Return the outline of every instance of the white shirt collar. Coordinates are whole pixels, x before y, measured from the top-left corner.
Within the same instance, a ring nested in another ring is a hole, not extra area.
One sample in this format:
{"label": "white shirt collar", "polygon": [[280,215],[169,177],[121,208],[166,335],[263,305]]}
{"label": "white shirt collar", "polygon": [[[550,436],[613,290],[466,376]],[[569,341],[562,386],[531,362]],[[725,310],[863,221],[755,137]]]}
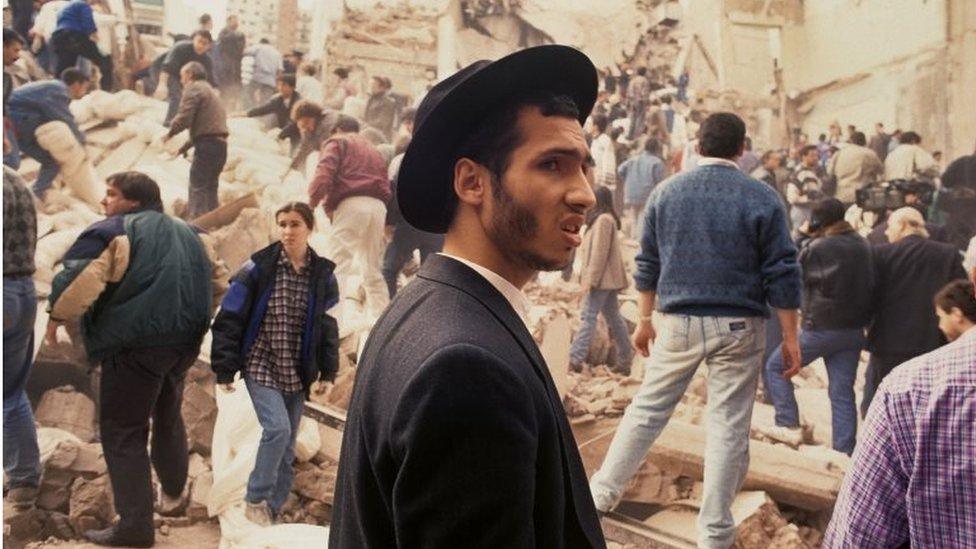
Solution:
{"label": "white shirt collar", "polygon": [[469,260],[441,252],[440,255],[453,259],[462,263],[473,269],[490,283],[509,303],[529,330],[528,314],[531,304],[526,296],[515,286],[510,282],[499,275],[488,269]]}
{"label": "white shirt collar", "polygon": [[717,165],[730,167],[738,170],[739,168],[738,164],[734,161],[728,159],[712,157],[701,157],[698,161],[698,166],[713,166]]}

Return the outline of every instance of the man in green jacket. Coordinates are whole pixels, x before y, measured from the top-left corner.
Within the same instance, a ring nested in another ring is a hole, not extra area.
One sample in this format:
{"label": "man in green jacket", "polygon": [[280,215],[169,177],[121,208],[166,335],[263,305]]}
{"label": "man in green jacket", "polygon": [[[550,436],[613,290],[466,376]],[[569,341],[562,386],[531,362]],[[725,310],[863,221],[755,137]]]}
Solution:
{"label": "man in green jacket", "polygon": [[89,360],[101,364],[100,425],[102,445],[113,487],[115,506],[122,519],[109,529],[85,532],[85,537],[98,545],[151,547],[154,541],[153,494],[147,448],[150,417],[153,425],[152,464],[161,483],[160,512],[177,507],[185,492],[188,466],[187,438],[180,413],[185,373],[196,359],[211,316],[227,287],[227,270],[217,257],[207,235],[186,223],[164,214],[157,183],[140,172],[123,172],[108,177],[106,194],[102,202],[107,218],[86,228],[63,258],[64,269],[54,278],[49,307],[48,340],[54,340],[58,326],[65,320],[81,317],[83,337]]}

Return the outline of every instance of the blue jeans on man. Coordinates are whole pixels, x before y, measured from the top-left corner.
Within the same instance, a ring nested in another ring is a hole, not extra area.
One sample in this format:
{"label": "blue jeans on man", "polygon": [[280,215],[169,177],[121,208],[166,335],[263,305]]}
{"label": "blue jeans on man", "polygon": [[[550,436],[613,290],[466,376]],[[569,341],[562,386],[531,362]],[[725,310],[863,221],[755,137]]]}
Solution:
{"label": "blue jeans on man", "polygon": [[[839,330],[800,330],[799,343],[804,367],[818,358],[824,358],[828,375],[828,393],[831,405],[832,427],[832,448],[850,455],[854,450],[858,420],[854,389],[854,384],[860,353],[865,344],[865,337],[862,329],[843,329]],[[782,378],[783,364],[781,347],[777,347],[766,363],[764,380],[769,384],[767,390],[775,409],[775,425],[793,428],[800,427],[799,414],[792,381]]]}
{"label": "blue jeans on man", "polygon": [[764,343],[765,320],[761,317],[721,317],[655,313],[654,324],[657,334],[650,356],[646,361],[642,385],[626,410],[601,467],[592,477],[590,487],[598,511],[609,511],[622,495],[645,458],[648,450],[665,427],[701,364],[708,364],[707,384],[708,398],[703,498],[698,521],[698,547],[726,549],[734,543],[735,524],[730,507],[744,481],[749,462],[749,433]]}
{"label": "blue jeans on man", "polygon": [[12,277],[4,276],[3,283],[3,464],[9,488],[38,486],[40,475],[39,451],[33,414],[25,389],[33,359],[34,339],[34,328],[37,306],[37,300],[33,280],[30,276]]}
{"label": "blue jeans on man", "polygon": [[619,310],[618,295],[618,290],[601,290],[591,289],[586,295],[581,319],[582,324],[571,346],[570,353],[570,363],[574,365],[582,365],[588,354],[590,345],[596,329],[598,316],[602,313],[607,323],[611,338],[615,343],[617,351],[617,366],[628,370],[634,354],[630,341],[628,328]]}
{"label": "blue jeans on man", "polygon": [[183,87],[178,77],[174,78],[171,74],[167,81],[167,96],[168,106],[163,125],[169,127],[171,121],[175,116],[178,110],[182,95]]}
{"label": "blue jeans on man", "polygon": [[40,166],[37,178],[32,186],[32,190],[38,198],[43,198],[43,194],[53,186],[53,182],[60,172],[60,166],[51,154],[37,143],[35,139],[29,139],[19,143],[20,149],[23,153],[39,162]]}
{"label": "blue jeans on man", "polygon": [[245,382],[259,422],[263,430],[254,466],[249,478],[245,498],[247,502],[254,503],[266,502],[273,515],[277,515],[286,501],[293,482],[293,473],[294,447],[304,404],[304,396],[303,392],[287,393],[255,383],[249,376],[245,376]]}

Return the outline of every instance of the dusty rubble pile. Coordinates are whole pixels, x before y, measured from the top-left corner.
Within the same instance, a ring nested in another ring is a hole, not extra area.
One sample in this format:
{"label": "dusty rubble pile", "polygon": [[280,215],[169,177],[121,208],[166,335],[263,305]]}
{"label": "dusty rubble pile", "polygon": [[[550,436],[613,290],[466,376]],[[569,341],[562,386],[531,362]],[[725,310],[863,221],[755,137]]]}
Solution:
{"label": "dusty rubble pile", "polygon": [[395,5],[378,4],[366,11],[348,10],[345,16],[337,23],[332,35],[333,39],[339,37],[361,42],[376,43],[402,48],[430,48],[436,45],[435,23],[438,15],[436,11],[406,3]]}

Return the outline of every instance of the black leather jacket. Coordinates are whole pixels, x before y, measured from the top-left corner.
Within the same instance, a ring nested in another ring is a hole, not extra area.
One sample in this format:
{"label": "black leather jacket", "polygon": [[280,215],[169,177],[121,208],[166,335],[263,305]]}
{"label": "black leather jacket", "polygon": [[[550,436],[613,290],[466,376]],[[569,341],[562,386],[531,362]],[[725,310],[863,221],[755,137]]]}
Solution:
{"label": "black leather jacket", "polygon": [[871,308],[874,279],[874,270],[870,245],[845,222],[840,222],[828,228],[824,236],[815,238],[801,237],[798,243],[803,285],[802,308],[802,325],[805,330],[828,330],[865,328],[871,319]]}

